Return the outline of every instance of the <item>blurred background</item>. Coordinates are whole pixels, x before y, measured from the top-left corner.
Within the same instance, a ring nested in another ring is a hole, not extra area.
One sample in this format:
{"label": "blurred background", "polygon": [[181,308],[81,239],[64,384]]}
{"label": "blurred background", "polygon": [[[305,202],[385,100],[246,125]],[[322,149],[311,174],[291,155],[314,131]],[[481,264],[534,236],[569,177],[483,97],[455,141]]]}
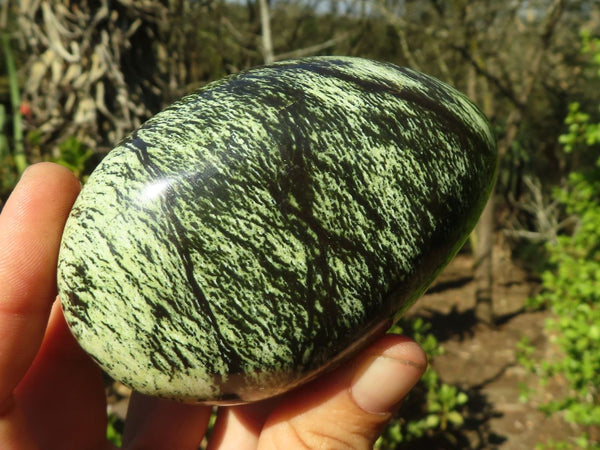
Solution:
{"label": "blurred background", "polygon": [[[497,138],[500,162],[496,190],[469,242],[422,299],[396,327],[420,341],[430,355],[432,367],[377,443],[378,448],[455,449],[600,448],[600,85],[600,0],[155,0],[0,0],[0,209],[27,164],[51,160],[69,167],[83,181],[112,146],[145,120],[176,99],[216,79],[250,67],[288,58],[315,55],[347,55],[367,57],[421,70],[451,84],[469,96],[490,119]],[[107,434],[118,443],[128,389],[107,382],[111,419]]]}

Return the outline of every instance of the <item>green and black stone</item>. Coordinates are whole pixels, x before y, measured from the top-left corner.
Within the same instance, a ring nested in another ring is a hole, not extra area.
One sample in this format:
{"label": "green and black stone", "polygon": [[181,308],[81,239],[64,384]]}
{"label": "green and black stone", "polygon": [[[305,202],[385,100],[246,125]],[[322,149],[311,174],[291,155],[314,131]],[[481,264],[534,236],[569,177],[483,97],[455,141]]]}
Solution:
{"label": "green and black stone", "polygon": [[412,70],[357,58],[323,57],[287,61],[244,72],[212,84],[188,96],[156,115],[109,153],[89,179],[74,206],[64,232],[58,267],[59,289],[67,321],[82,347],[112,376],[142,393],[193,402],[234,403],[261,399],[284,392],[348,357],[415,301],[467,238],[490,192],[496,165],[495,142],[485,117],[461,93],[435,79]]}

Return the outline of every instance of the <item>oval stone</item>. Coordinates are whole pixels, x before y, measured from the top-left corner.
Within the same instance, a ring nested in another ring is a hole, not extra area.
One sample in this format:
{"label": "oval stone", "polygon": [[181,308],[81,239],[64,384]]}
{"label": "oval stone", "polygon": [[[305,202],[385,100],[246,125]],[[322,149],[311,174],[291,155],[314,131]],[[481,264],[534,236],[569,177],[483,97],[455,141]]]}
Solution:
{"label": "oval stone", "polygon": [[485,203],[493,183],[496,161],[495,141],[485,117],[465,96],[438,80],[409,69],[357,58],[318,57],[283,62],[243,72],[212,84],[188,96],[153,117],[110,152],[89,178],[76,202],[65,227],[58,265],[58,286],[67,322],[80,344],[110,376],[145,394],[191,402],[236,403],[258,400],[285,392],[351,356],[410,306],[464,243]]}

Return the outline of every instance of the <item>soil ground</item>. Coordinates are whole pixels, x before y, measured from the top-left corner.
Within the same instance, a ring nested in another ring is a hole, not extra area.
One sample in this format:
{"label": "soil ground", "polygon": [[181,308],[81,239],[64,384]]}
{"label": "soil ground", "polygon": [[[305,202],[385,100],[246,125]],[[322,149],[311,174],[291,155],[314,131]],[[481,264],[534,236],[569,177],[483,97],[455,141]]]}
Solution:
{"label": "soil ground", "polygon": [[[459,254],[440,275],[424,297],[418,301],[408,313],[409,317],[422,317],[432,323],[432,331],[444,349],[444,354],[436,357],[431,363],[443,382],[459,387],[468,394],[469,400],[462,411],[466,422],[458,432],[450,434],[441,442],[416,444],[413,449],[480,449],[521,450],[534,449],[537,443],[553,440],[571,440],[580,435],[581,431],[565,422],[559,414],[548,418],[537,409],[540,404],[559,395],[563,386],[558,380],[542,388],[535,377],[518,364],[516,351],[518,342],[526,335],[536,347],[535,357],[541,359],[552,355],[553,350],[544,331],[544,322],[550,315],[544,311],[527,311],[524,307],[525,300],[534,295],[540,284],[524,270],[514,265],[503,249],[497,248],[495,253],[494,307],[498,325],[490,329],[477,323],[474,314],[474,287],[471,255]],[[121,385],[113,384],[109,389],[109,411],[124,419],[130,390]],[[526,385],[532,394],[527,402],[521,401],[522,385]]]}
{"label": "soil ground", "polygon": [[[537,443],[560,440],[571,440],[580,435],[581,431],[565,422],[559,414],[548,418],[538,410],[538,406],[560,394],[563,386],[558,379],[542,388],[535,376],[517,363],[517,343],[526,335],[535,346],[534,358],[544,358],[552,355],[553,350],[544,331],[544,324],[549,314],[544,311],[527,311],[524,307],[525,300],[534,295],[540,284],[526,272],[513,264],[505,252],[498,247],[495,252],[494,309],[498,320],[496,328],[489,328],[477,323],[474,314],[474,287],[471,255],[459,254],[438,278],[427,294],[414,305],[408,314],[427,318],[432,324],[432,330],[445,350],[444,354],[437,357],[431,362],[443,382],[460,387],[468,393],[469,401],[463,413],[466,421],[461,437],[462,444],[452,448],[492,449],[511,450],[534,449]],[[531,391],[528,402],[519,401],[523,385]]]}

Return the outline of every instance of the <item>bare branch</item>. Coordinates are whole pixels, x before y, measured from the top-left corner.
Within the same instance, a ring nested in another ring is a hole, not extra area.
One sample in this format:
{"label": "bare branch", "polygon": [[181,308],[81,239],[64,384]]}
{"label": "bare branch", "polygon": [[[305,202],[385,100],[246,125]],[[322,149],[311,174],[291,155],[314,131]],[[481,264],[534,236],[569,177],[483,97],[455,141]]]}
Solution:
{"label": "bare branch", "polygon": [[559,209],[559,203],[543,192],[542,185],[539,179],[528,176],[523,178],[524,185],[527,191],[524,197],[521,201],[512,200],[516,208],[531,215],[533,219],[534,229],[529,229],[520,222],[516,216],[511,221],[508,228],[504,230],[504,234],[509,236],[522,238],[534,242],[545,242],[556,243],[560,233],[577,222],[577,218],[571,215],[561,220],[561,213]]}
{"label": "bare branch", "polygon": [[258,0],[258,3],[260,11],[260,15],[262,35],[262,43],[263,57],[265,64],[269,64],[274,62],[274,57],[272,40],[271,23],[270,12],[268,2],[268,0]]}
{"label": "bare branch", "polygon": [[479,62],[475,58],[468,50],[465,45],[458,46],[451,43],[450,47],[460,53],[466,61],[470,63],[473,66],[477,73],[485,78],[493,85],[494,85],[499,92],[518,108],[523,108],[524,106],[519,100],[511,88],[505,85],[503,81],[490,71],[488,70]]}
{"label": "bare branch", "polygon": [[[33,113],[29,126],[41,131],[43,147],[57,150],[58,144],[69,136],[76,136],[92,148],[114,143],[151,114],[149,105],[161,92],[149,79],[144,83],[136,82],[141,72],[157,71],[155,66],[136,66],[134,71],[122,64],[123,57],[132,47],[131,38],[140,42],[140,35],[147,37],[146,41],[150,46],[159,31],[159,24],[166,14],[165,6],[157,0],[143,0],[136,2],[121,0],[111,4],[106,0],[91,4],[84,2],[73,8],[68,2],[49,2],[37,0],[28,0],[19,3],[19,32],[23,39],[28,56],[23,67],[24,77],[23,96],[31,105]],[[148,49],[148,55],[153,56],[153,49]]]}
{"label": "bare branch", "polygon": [[325,49],[333,46],[342,41],[346,40],[350,35],[350,33],[342,33],[328,40],[318,44],[289,52],[283,53],[276,55],[274,59],[277,61],[292,58],[298,58],[315,54]]}

